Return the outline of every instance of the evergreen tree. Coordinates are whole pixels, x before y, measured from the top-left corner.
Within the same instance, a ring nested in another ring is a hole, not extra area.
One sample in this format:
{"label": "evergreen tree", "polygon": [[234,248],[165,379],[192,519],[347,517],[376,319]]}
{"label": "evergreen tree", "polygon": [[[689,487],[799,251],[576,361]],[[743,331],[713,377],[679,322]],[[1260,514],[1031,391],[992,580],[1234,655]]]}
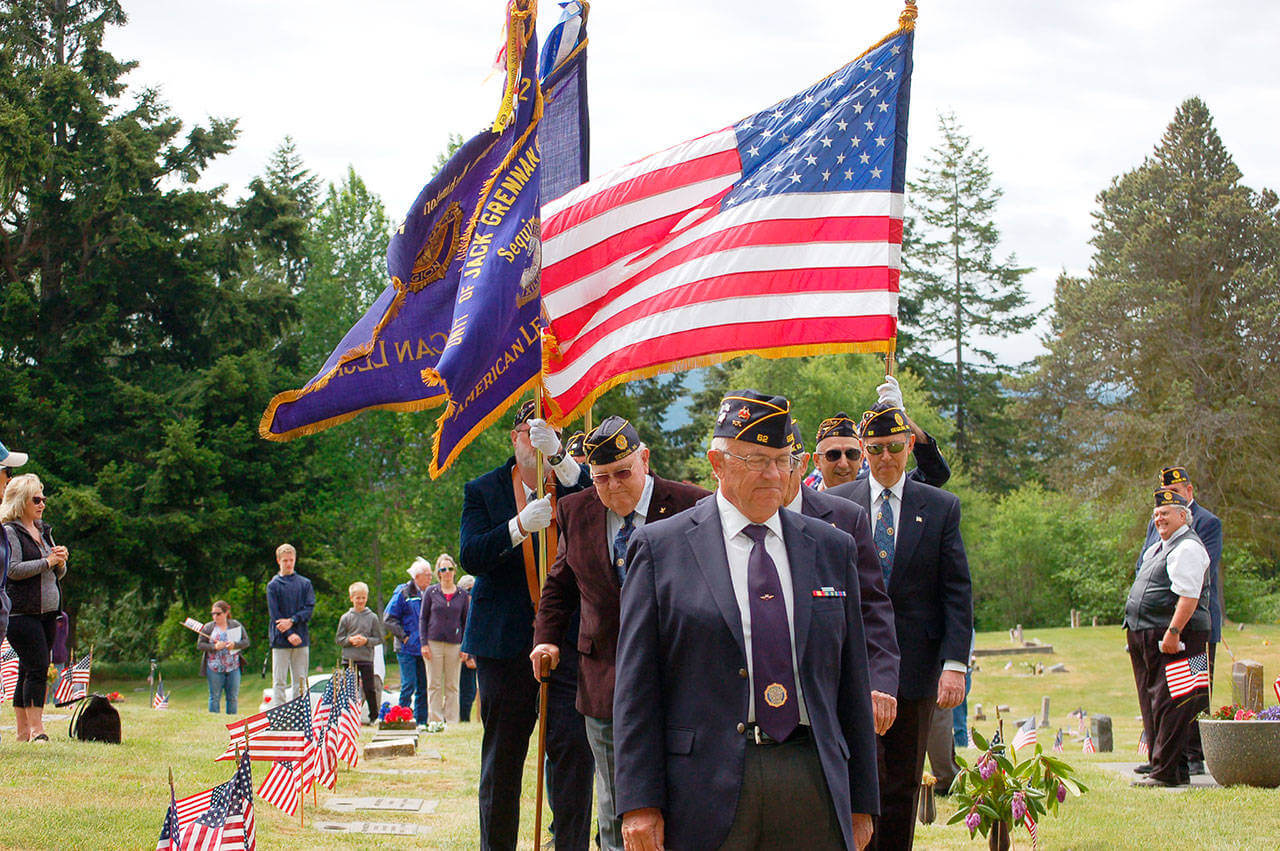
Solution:
{"label": "evergreen tree", "polygon": [[[292,311],[282,288],[243,285],[249,258],[259,244],[257,223],[274,221],[270,215],[249,216],[255,196],[232,208],[217,189],[196,188],[208,161],[232,148],[236,122],[223,118],[187,130],[151,90],[128,94],[125,77],[134,64],[117,60],[102,47],[105,28],[126,21],[115,0],[16,0],[0,4],[0,324],[0,391],[5,397],[6,440],[32,451],[31,471],[40,474],[54,500],[50,518],[73,554],[63,605],[74,613],[90,599],[99,605],[81,624],[110,649],[112,624],[133,628],[109,615],[117,601],[128,600],[138,621],[152,630],[170,601],[198,599],[239,576],[266,577],[274,544],[298,532],[295,519],[307,513],[310,495],[300,482],[305,447],[269,452],[253,438],[263,399],[295,377],[296,346],[276,345]],[[150,643],[146,632],[118,649]]]}
{"label": "evergreen tree", "polygon": [[938,120],[943,140],[927,155],[925,168],[908,186],[914,214],[907,219],[904,243],[904,308],[901,319],[908,363],[923,374],[935,405],[955,418],[955,454],[977,479],[999,489],[1010,485],[1008,455],[1014,437],[1005,412],[1006,398],[994,353],[983,347],[979,339],[1017,333],[1031,327],[1036,320],[1022,282],[1029,269],[1018,266],[1012,255],[1002,261],[995,259],[1001,236],[993,218],[1002,191],[994,185],[986,154],[966,136],[954,115],[944,113]]}
{"label": "evergreen tree", "polygon": [[[1202,100],[1191,98],[1179,107],[1155,151],[1137,168],[1118,177],[1098,197],[1092,263],[1087,277],[1059,277],[1053,306],[1052,335],[1031,382],[1027,413],[1043,434],[1050,478],[1063,487],[1118,503],[1135,489],[1150,490],[1162,465],[1186,464],[1196,487],[1196,498],[1224,516],[1233,538],[1255,541],[1273,561],[1280,552],[1275,506],[1280,494],[1275,477],[1257,472],[1273,469],[1280,459],[1274,435],[1280,416],[1280,294],[1275,286],[1280,269],[1280,211],[1276,192],[1250,190],[1226,149]],[[1070,464],[1054,463],[1069,455]]]}

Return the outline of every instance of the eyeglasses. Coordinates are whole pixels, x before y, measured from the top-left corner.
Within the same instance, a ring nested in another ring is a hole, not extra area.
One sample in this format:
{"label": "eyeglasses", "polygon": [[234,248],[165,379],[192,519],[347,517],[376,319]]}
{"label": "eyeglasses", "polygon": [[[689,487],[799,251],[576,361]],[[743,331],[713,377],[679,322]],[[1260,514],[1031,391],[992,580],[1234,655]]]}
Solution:
{"label": "eyeglasses", "polygon": [[39,505],[47,503],[47,498],[43,496],[32,496],[31,500],[34,505]]}
{"label": "eyeglasses", "polygon": [[611,473],[600,473],[591,475],[592,480],[597,487],[602,487],[608,484],[612,478],[620,483],[627,481],[633,475],[633,469],[628,467],[614,471]]}
{"label": "eyeglasses", "polygon": [[877,456],[887,450],[892,454],[898,454],[904,451],[907,445],[905,441],[896,441],[888,444],[865,444],[864,451],[868,454]]}
{"label": "eyeglasses", "polygon": [[837,448],[826,450],[823,454],[827,461],[832,463],[836,463],[840,460],[842,455],[850,461],[856,461],[860,459],[861,451],[856,448],[847,448],[843,450]]}
{"label": "eyeglasses", "polygon": [[789,473],[795,468],[795,460],[790,454],[774,457],[760,455],[746,456],[739,456],[726,450],[720,450],[725,455],[740,460],[752,472],[764,472],[771,464],[781,473]]}

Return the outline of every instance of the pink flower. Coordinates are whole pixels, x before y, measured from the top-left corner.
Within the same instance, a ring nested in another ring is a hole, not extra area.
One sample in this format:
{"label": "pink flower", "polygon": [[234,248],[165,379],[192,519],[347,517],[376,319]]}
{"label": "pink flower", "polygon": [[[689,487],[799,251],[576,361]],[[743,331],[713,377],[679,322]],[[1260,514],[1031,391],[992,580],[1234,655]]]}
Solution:
{"label": "pink flower", "polygon": [[1011,804],[1011,813],[1014,823],[1021,823],[1027,812],[1027,807],[1025,799],[1025,793],[1019,792],[1014,795]]}
{"label": "pink flower", "polygon": [[1250,710],[1244,709],[1242,708],[1235,713],[1234,720],[1250,720],[1256,718],[1256,713]]}
{"label": "pink flower", "polygon": [[984,756],[978,767],[980,776],[984,780],[988,779],[994,774],[996,767],[996,761],[988,756]]}
{"label": "pink flower", "polygon": [[1067,790],[1064,784],[1059,783],[1056,792],[1056,796],[1059,803],[1064,802],[1067,796]]}
{"label": "pink flower", "polygon": [[972,810],[965,818],[965,824],[972,834],[976,831],[980,824],[982,819],[981,815],[976,810]]}

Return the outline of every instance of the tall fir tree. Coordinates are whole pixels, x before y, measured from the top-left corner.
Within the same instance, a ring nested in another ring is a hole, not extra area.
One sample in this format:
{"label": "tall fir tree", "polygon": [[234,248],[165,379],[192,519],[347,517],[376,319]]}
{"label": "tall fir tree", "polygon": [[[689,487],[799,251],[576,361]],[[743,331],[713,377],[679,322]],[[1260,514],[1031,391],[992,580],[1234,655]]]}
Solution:
{"label": "tall fir tree", "polygon": [[925,168],[908,185],[912,214],[908,217],[903,248],[903,294],[907,308],[901,317],[906,363],[924,376],[935,406],[954,417],[956,455],[980,483],[1003,490],[1013,484],[1008,462],[1014,429],[1006,413],[1007,399],[996,355],[982,344],[982,339],[1018,333],[1032,327],[1038,315],[1031,308],[1022,280],[1031,270],[1017,265],[1014,255],[996,260],[1001,235],[993,217],[1002,192],[993,182],[986,153],[966,136],[953,113],[938,117],[942,141],[927,155]]}
{"label": "tall fir tree", "polygon": [[1135,503],[1132,494],[1148,494],[1162,465],[1186,464],[1196,487],[1196,498],[1225,517],[1233,539],[1252,541],[1273,560],[1280,555],[1280,525],[1274,507],[1280,499],[1280,484],[1266,472],[1280,464],[1274,426],[1280,419],[1280,326],[1280,211],[1276,192],[1250,190],[1226,148],[1203,101],[1194,97],[1181,104],[1155,150],[1140,166],[1114,179],[1098,196],[1091,268],[1085,277],[1060,276],[1057,285],[1048,347],[1028,385],[1027,417],[1040,434],[1051,480],[1079,494]]}

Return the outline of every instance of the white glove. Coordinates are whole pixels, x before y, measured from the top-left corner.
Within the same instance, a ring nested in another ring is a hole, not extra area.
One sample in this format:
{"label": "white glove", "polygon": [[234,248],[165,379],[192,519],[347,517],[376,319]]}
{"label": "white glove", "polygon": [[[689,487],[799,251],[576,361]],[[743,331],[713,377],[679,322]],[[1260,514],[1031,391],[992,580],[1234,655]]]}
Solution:
{"label": "white glove", "polygon": [[892,376],[886,375],[884,382],[876,388],[879,397],[878,402],[886,402],[898,408],[904,408],[902,393],[898,381]]}
{"label": "white glove", "polygon": [[519,512],[518,519],[521,528],[527,533],[539,532],[551,524],[553,512],[550,496],[546,496],[530,502]]}
{"label": "white glove", "polygon": [[530,426],[529,437],[532,446],[546,456],[553,456],[560,452],[561,446],[559,437],[551,427],[546,424],[545,420],[533,419],[529,421]]}

